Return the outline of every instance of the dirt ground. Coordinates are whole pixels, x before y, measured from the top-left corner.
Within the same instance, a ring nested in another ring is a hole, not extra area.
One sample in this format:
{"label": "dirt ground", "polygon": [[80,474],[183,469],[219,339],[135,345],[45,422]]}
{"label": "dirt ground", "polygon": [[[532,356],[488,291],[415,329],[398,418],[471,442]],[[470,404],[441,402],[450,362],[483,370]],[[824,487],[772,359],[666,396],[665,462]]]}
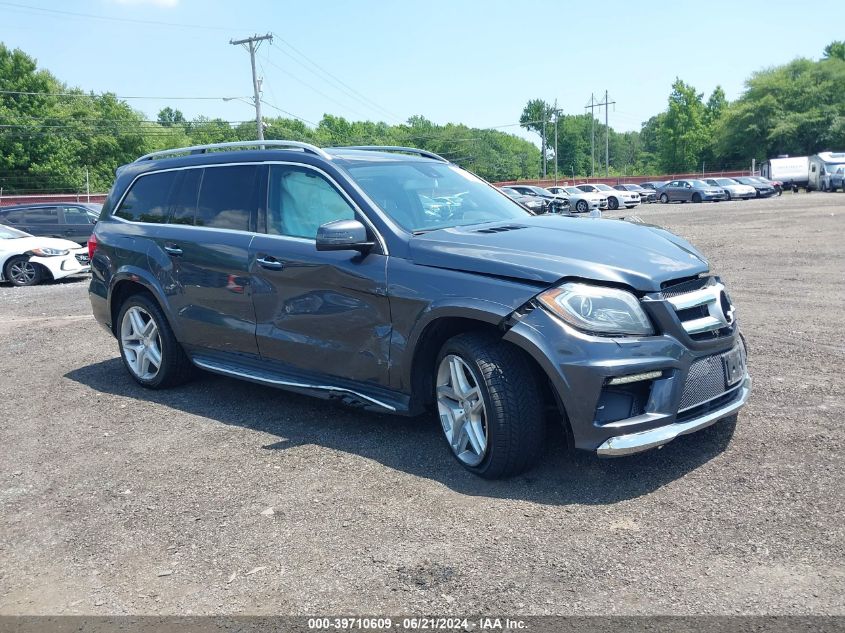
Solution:
{"label": "dirt ground", "polygon": [[434,418],[406,419],[356,412],[316,400],[205,373],[184,388],[150,392],[133,383],[119,361],[116,343],[90,316],[85,279],[25,289],[0,287],[0,614],[845,614],[845,476],[843,472],[845,335],[845,194],[813,193],[762,201],[644,207],[632,213],[687,237],[703,251],[731,290],[749,346],[754,393],[735,426],[723,423],[641,455],[611,461],[565,451],[561,434],[554,435],[541,464],[524,476],[505,482],[485,482],[463,471],[450,455]]}

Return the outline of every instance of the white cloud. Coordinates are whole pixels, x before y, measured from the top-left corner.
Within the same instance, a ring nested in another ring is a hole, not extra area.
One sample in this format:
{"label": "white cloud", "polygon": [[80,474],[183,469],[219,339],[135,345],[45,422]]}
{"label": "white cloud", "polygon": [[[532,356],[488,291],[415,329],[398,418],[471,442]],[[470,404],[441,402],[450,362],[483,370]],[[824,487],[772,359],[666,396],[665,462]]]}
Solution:
{"label": "white cloud", "polygon": [[116,4],[129,5],[150,5],[162,8],[172,8],[178,5],[179,0],[110,0]]}

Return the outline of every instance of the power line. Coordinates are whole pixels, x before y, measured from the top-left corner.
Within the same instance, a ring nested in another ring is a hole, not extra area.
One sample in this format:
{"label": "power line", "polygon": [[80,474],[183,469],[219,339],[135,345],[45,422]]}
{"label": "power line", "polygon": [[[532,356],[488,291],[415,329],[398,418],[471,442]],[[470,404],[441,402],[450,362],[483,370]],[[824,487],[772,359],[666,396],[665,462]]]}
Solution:
{"label": "power line", "polygon": [[298,120],[316,127],[318,126],[318,123],[311,121],[278,107],[273,104],[266,101],[267,100],[262,100],[262,103],[274,109]]}
{"label": "power line", "polygon": [[19,10],[34,12],[38,12],[60,16],[65,16],[106,21],[169,27],[192,29],[221,31],[225,30],[230,31],[233,27],[222,27],[183,23],[176,23],[160,21],[116,17],[77,12],[34,6],[30,6],[9,2],[0,2],[0,6],[4,6]]}
{"label": "power line", "polygon": [[354,108],[352,108],[347,104],[341,102],[322,91],[276,64],[268,58],[267,63],[274,67],[287,76],[326,99],[334,103],[342,108],[359,116],[366,120],[368,119],[367,115]]}
{"label": "power line", "polygon": [[74,93],[60,93],[40,92],[18,91],[0,90],[0,94],[30,96],[47,96],[64,97],[87,98],[101,98],[110,96],[116,99],[125,100],[143,99],[152,100],[221,100],[237,98],[247,98],[249,97],[211,96],[125,96],[115,95],[111,93],[96,94]]}
{"label": "power line", "polygon": [[[280,37],[276,37],[303,59],[311,66],[318,71],[309,68],[301,61],[274,43],[274,47],[298,64],[313,74],[363,105],[378,112],[382,113],[381,116],[387,116],[395,121],[403,121],[401,118],[387,110],[371,99],[365,96],[345,82],[312,60],[288,42]],[[323,77],[318,73],[322,73]]]}

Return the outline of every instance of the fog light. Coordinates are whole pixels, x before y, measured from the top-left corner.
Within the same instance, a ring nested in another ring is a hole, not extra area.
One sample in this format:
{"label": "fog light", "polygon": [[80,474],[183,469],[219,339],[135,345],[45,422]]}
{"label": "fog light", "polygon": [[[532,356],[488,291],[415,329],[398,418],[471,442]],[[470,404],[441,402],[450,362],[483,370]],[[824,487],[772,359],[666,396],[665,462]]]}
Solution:
{"label": "fog light", "polygon": [[627,384],[640,381],[656,379],[662,376],[662,370],[656,370],[658,371],[653,371],[612,378],[608,381],[607,385],[618,385]]}

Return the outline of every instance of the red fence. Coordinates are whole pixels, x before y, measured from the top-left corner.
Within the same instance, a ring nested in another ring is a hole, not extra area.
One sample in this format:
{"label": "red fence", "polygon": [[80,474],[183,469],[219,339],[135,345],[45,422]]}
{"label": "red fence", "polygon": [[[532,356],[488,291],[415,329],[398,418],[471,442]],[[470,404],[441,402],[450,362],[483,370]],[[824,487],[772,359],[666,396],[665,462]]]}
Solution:
{"label": "red fence", "polygon": [[[652,176],[621,176],[576,178],[574,182],[563,173],[559,177],[556,185],[565,185],[587,183],[605,183],[610,184],[637,183],[656,181],[669,181],[679,179],[700,179],[707,178],[747,176],[753,174],[748,170],[741,171],[726,171],[714,172],[658,175]],[[536,179],[493,183],[500,186],[516,184],[536,185],[542,187],[555,186],[555,179],[547,177],[546,179]]]}
{"label": "red fence", "polygon": [[87,202],[96,203],[103,203],[107,194],[102,193],[100,194],[44,194],[22,195],[4,195],[0,196],[0,206],[6,206],[22,204],[31,204],[72,202],[83,203]]}

